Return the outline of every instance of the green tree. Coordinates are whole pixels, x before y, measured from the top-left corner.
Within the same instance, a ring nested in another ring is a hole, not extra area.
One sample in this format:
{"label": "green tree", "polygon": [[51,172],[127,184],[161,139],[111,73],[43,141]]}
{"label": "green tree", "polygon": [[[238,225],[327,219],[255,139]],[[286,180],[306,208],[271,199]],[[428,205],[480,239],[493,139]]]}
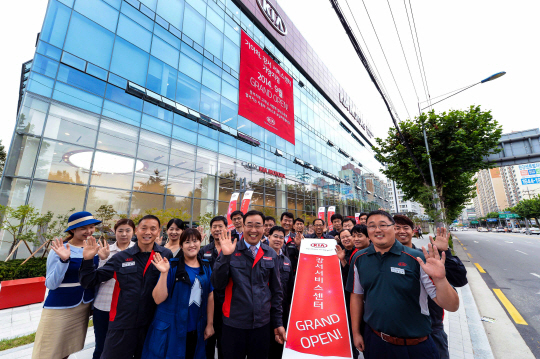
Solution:
{"label": "green tree", "polygon": [[[417,160],[424,177],[421,175],[397,131],[394,127],[389,128],[387,139],[376,138],[377,145],[374,149],[378,161],[388,166],[381,171],[388,178],[397,182],[404,194],[405,200],[413,200],[423,205],[428,215],[434,220],[439,221],[442,215],[447,223],[457,217],[465,206],[475,195],[475,185],[474,174],[482,169],[493,168],[492,164],[484,162],[485,156],[499,152],[497,145],[502,133],[501,126],[493,118],[490,111],[484,112],[477,106],[472,106],[466,111],[456,110],[440,113],[431,112],[422,114],[413,120],[407,120],[400,123],[401,133]],[[427,154],[423,134],[424,126],[426,131],[435,181],[435,189],[439,198],[440,210],[436,211],[433,206],[434,203]]]}
{"label": "green tree", "polygon": [[6,154],[5,147],[2,143],[2,141],[0,138],[0,175],[1,177],[5,164],[6,158]]}
{"label": "green tree", "polygon": [[[0,205],[0,218],[2,218],[2,223],[0,228],[11,235],[12,240],[9,252],[8,258],[23,241],[31,254],[32,251],[27,243],[38,244],[39,242],[36,227],[43,223],[44,219],[37,209],[29,205],[22,205],[16,208]],[[52,213],[43,215],[52,218]]]}
{"label": "green tree", "polygon": [[96,226],[100,232],[100,238],[109,239],[109,233],[112,229],[114,225],[112,225],[110,221],[118,214],[112,205],[101,205],[95,212],[94,217],[102,222]]}
{"label": "green tree", "polygon": [[513,212],[517,214],[521,217],[527,219],[534,218],[538,227],[540,227],[539,219],[540,217],[540,194],[532,198],[521,200],[517,205],[510,209]]}

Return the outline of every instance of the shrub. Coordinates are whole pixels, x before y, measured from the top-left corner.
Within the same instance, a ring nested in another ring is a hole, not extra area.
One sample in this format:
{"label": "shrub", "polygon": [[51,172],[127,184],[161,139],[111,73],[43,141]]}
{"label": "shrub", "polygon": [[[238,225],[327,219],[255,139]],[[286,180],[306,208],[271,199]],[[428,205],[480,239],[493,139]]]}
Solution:
{"label": "shrub", "polygon": [[24,259],[11,260],[7,262],[0,262],[0,281],[4,281],[8,280],[29,278],[40,277],[44,277],[46,274],[46,264],[47,258],[30,258],[22,267],[21,264],[24,260]]}

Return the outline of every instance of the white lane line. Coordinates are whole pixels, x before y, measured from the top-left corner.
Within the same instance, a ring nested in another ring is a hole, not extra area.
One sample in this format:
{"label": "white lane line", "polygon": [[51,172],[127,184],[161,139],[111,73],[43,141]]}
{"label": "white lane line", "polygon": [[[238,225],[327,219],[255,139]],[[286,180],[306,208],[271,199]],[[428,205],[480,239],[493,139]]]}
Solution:
{"label": "white lane line", "polygon": [[527,253],[517,250],[516,251],[523,254],[528,255]]}
{"label": "white lane line", "polygon": [[532,275],[536,277],[540,278],[540,275],[535,273],[529,273]]}
{"label": "white lane line", "polygon": [[511,241],[504,241],[507,243],[514,243]]}
{"label": "white lane line", "polygon": [[474,241],[476,243],[480,243],[478,241]]}

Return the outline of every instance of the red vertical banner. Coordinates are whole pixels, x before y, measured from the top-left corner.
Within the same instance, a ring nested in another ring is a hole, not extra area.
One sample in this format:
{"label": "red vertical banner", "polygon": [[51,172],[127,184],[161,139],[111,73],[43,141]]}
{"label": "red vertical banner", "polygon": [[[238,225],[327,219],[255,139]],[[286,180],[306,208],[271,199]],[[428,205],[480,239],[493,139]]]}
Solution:
{"label": "red vertical banner", "polygon": [[330,206],[328,209],[327,219],[327,223],[328,231],[332,231],[333,229],[333,225],[331,221],[331,216],[335,214],[335,206]]}
{"label": "red vertical banner", "polygon": [[234,229],[234,225],[232,224],[231,217],[232,212],[236,211],[237,205],[237,201],[239,196],[239,192],[234,192],[231,196],[227,214],[228,228],[229,231],[233,229]]}
{"label": "red vertical banner", "polygon": [[319,207],[318,212],[318,218],[323,220],[324,222],[325,214],[325,207]]}
{"label": "red vertical banner", "polygon": [[253,190],[249,190],[245,192],[241,203],[241,209],[240,209],[243,214],[246,214],[248,211],[251,200],[253,194]]}
{"label": "red vertical banner", "polygon": [[359,224],[360,223],[359,216],[360,218],[360,213],[355,213],[355,218],[356,224]]}
{"label": "red vertical banner", "polygon": [[287,339],[283,353],[283,359],[292,359],[323,358],[327,359],[352,358],[351,347],[341,273],[341,266],[335,251],[335,241],[327,239],[303,239],[301,247],[287,332]]}
{"label": "red vertical banner", "polygon": [[239,89],[239,115],[244,117],[291,143],[295,145],[293,78],[286,72],[256,43],[242,30],[241,39]]}

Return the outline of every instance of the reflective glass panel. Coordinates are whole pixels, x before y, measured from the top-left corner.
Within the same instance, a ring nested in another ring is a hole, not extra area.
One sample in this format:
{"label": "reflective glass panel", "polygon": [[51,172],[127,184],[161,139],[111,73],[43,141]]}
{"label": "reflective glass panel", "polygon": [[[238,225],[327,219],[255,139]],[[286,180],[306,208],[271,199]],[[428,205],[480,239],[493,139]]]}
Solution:
{"label": "reflective glass panel", "polygon": [[117,38],[114,49],[111,64],[111,71],[142,86],[145,85],[146,76],[149,58],[148,54],[130,43],[120,38]]}
{"label": "reflective glass panel", "polygon": [[41,146],[35,173],[35,177],[44,179],[81,184],[87,184],[88,180],[88,171],[90,167],[92,150],[86,149],[82,147],[66,143],[44,139]]}
{"label": "reflective glass panel", "polygon": [[127,189],[132,189],[133,174],[134,170],[139,171],[144,169],[145,165],[143,161],[133,159],[133,158],[100,151],[96,151],[95,154],[92,171],[91,185]]}
{"label": "reflective glass panel", "polygon": [[138,133],[139,129],[135,127],[127,125],[123,123],[104,119],[102,119],[100,126],[97,144],[97,148],[102,150],[130,156],[135,156],[137,148]]}
{"label": "reflective glass panel", "polygon": [[169,167],[168,180],[167,184],[168,188],[167,193],[173,195],[187,196],[189,197],[193,196],[194,186],[194,172],[186,169],[174,167]]}
{"label": "reflective glass panel", "polygon": [[153,162],[143,161],[145,165],[141,170],[135,172],[134,190],[146,192],[164,193],[166,188],[167,174],[168,169],[166,165],[161,164]]}
{"label": "reflective glass panel", "polygon": [[111,205],[117,213],[117,215],[126,215],[128,211],[129,201],[131,195],[129,191],[116,190],[103,188],[94,187],[90,187],[88,194],[87,204],[85,210],[90,212],[95,213],[100,206],[105,205]]}
{"label": "reflective glass panel", "polygon": [[169,158],[170,138],[166,137],[150,132],[143,130],[141,130],[137,156],[138,158],[161,163],[168,164]]}
{"label": "reflective glass panel", "polygon": [[62,49],[64,41],[71,13],[71,9],[62,4],[61,4],[54,0],[50,0],[46,17],[44,22],[42,31],[40,35],[40,39]]}
{"label": "reflective glass panel", "polygon": [[99,121],[98,117],[69,107],[55,104],[51,104],[46,126],[44,136],[62,141],[69,142],[79,145],[93,147],[95,143]]}

